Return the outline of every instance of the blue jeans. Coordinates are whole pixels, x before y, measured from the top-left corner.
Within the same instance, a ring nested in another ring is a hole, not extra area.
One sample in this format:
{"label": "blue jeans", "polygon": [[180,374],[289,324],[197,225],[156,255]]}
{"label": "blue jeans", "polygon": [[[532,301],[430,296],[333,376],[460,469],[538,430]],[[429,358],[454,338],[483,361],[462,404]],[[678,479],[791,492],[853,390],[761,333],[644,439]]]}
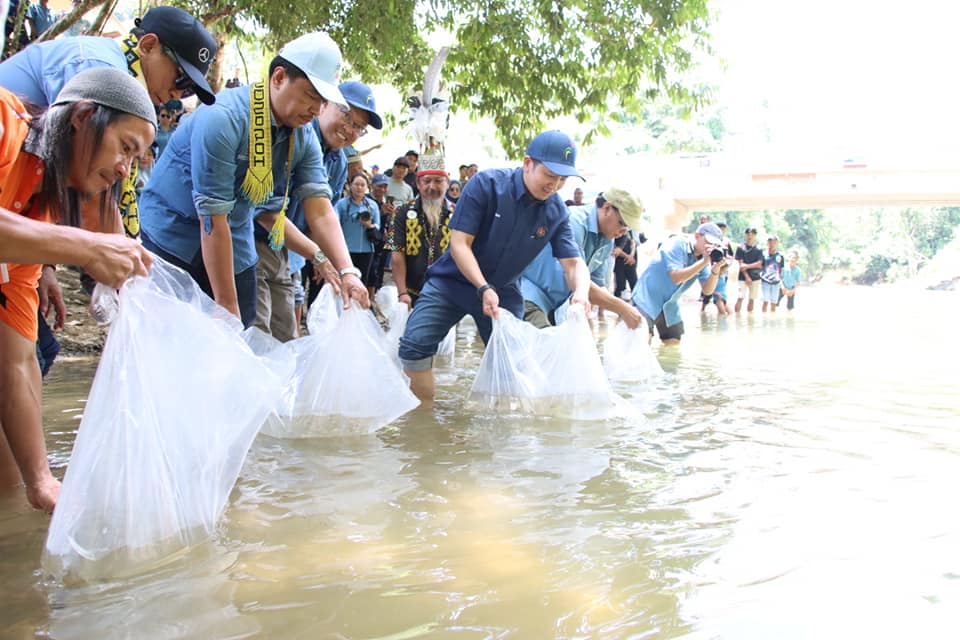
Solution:
{"label": "blue jeans", "polygon": [[[242,324],[246,328],[252,327],[256,319],[257,295],[257,287],[256,268],[255,266],[234,275],[239,307]],[[213,298],[214,294],[200,252],[192,262],[188,263],[173,255],[168,253],[154,243],[145,232],[141,232],[141,238],[143,246],[166,261],[186,271],[206,294]]]}

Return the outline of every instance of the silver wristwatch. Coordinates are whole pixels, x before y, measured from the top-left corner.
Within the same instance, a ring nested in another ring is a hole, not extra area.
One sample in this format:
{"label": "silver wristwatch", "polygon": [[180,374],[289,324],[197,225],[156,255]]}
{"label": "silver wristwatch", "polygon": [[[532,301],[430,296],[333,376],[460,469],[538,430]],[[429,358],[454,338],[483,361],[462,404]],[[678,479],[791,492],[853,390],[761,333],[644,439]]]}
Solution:
{"label": "silver wristwatch", "polygon": [[322,250],[318,249],[314,255],[312,260],[313,264],[317,265],[317,266],[321,265],[328,260],[328,259]]}
{"label": "silver wristwatch", "polygon": [[345,268],[338,271],[341,277],[346,275],[351,274],[355,276],[359,279],[361,279],[362,273],[358,268],[353,266]]}

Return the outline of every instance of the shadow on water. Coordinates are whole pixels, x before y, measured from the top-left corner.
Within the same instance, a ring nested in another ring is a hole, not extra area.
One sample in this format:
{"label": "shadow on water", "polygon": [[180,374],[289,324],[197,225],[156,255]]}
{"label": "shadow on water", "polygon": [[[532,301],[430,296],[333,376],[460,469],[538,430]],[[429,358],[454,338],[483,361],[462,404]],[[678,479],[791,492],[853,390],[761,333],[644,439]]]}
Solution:
{"label": "shadow on water", "polygon": [[[914,316],[949,319],[953,303],[920,295],[876,321],[882,291],[809,289],[794,316],[686,314],[687,333],[680,348],[655,347],[666,376],[648,385],[615,385],[639,415],[631,418],[587,423],[554,418],[486,415],[461,408],[482,354],[472,325],[461,326],[454,365],[438,369],[438,402],[432,410],[417,409],[371,437],[284,440],[261,436],[255,441],[214,539],[149,573],[115,584],[68,587],[41,583],[36,570],[47,520],[11,495],[0,523],[0,553],[5,571],[0,636],[17,638],[46,633],[55,638],[103,637],[558,638],[751,638],[948,637],[960,621],[960,518],[950,504],[960,449],[955,368],[958,352],[949,323],[929,323],[925,343],[901,339],[915,327]],[[67,459],[92,370],[64,363],[60,378],[48,380],[46,414],[52,459],[61,470]]]}

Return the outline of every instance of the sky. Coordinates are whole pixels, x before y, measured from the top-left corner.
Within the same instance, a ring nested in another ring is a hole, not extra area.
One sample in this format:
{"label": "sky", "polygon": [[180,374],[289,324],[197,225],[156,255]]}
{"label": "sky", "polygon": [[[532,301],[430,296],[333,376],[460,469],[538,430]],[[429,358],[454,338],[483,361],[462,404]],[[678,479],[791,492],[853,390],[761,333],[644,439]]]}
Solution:
{"label": "sky", "polygon": [[954,69],[956,32],[960,21],[960,5],[942,0],[917,0],[911,3],[882,0],[807,0],[803,3],[774,0],[716,0],[710,5],[719,15],[712,31],[715,49],[726,62],[717,99],[725,107],[733,129],[745,135],[737,144],[748,150],[766,142],[755,134],[758,124],[767,124],[770,143],[779,148],[835,151],[851,155],[873,155],[881,153],[921,153],[938,150],[960,150],[960,123],[957,118],[958,88]]}

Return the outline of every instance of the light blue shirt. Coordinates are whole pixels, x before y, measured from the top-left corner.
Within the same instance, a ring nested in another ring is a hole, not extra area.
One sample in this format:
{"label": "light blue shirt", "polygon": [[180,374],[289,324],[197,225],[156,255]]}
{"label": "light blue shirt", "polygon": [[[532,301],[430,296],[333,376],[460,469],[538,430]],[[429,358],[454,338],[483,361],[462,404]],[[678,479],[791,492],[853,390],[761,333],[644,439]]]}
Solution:
{"label": "light blue shirt", "polygon": [[142,230],[160,248],[186,262],[193,262],[200,254],[201,218],[226,214],[232,236],[234,272],[239,273],[254,266],[257,261],[254,239],[254,218],[261,213],[281,210],[287,178],[288,142],[292,133],[295,137],[290,190],[290,198],[332,197],[319,143],[311,126],[292,129],[277,126],[271,112],[272,155],[274,186],[273,196],[257,207],[248,201],[241,188],[249,163],[248,157],[250,85],[219,92],[215,105],[201,105],[193,114],[183,117],[153,171],[153,177],[145,189],[139,204]]}
{"label": "light blue shirt", "polygon": [[129,71],[126,60],[117,41],[105,37],[77,36],[31,44],[15,55],[0,63],[0,85],[36,106],[47,107],[52,104],[66,82],[82,71],[92,68],[109,67]]}
{"label": "light blue shirt", "polygon": [[30,35],[35,38],[44,32],[55,23],[55,21],[49,9],[38,2],[29,4],[25,17],[33,20],[37,30]]}
{"label": "light blue shirt", "polygon": [[360,223],[359,217],[362,212],[370,213],[376,229],[380,228],[380,217],[379,206],[371,197],[364,197],[364,201],[358,205],[351,196],[339,199],[334,207],[337,212],[348,250],[352,253],[372,253],[375,249],[372,243],[368,240],[365,227]]}
{"label": "light blue shirt", "polygon": [[[569,222],[573,237],[588,268],[592,282],[601,287],[605,286],[614,242],[598,231],[598,213],[596,205],[569,207]],[[570,295],[560,263],[554,256],[551,245],[547,244],[523,273],[520,282],[520,288],[524,299],[530,301],[545,312],[553,311],[563,304]]]}
{"label": "light blue shirt", "polygon": [[796,287],[797,283],[801,280],[802,276],[799,266],[789,267],[791,266],[787,266],[783,269],[782,276],[782,286],[787,289],[792,289]]}
{"label": "light blue shirt", "polygon": [[694,243],[692,237],[679,235],[667,239],[663,242],[658,252],[640,275],[632,296],[632,303],[651,320],[656,320],[662,311],[667,327],[681,322],[679,299],[697,280],[709,277],[710,265],[706,265],[698,277],[694,277],[679,285],[673,283],[669,276],[669,272],[687,268],[699,260],[694,254]]}

